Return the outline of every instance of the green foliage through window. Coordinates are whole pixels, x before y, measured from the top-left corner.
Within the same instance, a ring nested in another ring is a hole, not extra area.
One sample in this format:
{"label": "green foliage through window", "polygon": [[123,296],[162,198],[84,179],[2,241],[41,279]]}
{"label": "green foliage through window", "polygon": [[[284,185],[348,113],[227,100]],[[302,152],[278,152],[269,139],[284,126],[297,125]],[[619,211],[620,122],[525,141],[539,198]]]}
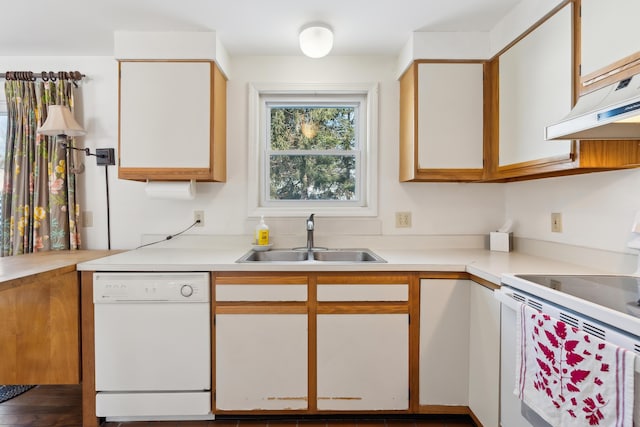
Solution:
{"label": "green foliage through window", "polygon": [[273,201],[300,200],[348,201],[357,201],[359,197],[357,183],[360,158],[360,149],[358,141],[358,105],[345,103],[344,105],[268,105],[269,131],[267,154],[269,173],[269,199]]}

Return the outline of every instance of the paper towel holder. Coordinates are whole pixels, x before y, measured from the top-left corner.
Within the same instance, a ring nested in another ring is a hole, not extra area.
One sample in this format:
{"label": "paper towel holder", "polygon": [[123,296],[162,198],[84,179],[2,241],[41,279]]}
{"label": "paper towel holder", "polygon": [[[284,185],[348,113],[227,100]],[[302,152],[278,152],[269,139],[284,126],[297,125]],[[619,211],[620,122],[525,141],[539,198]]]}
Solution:
{"label": "paper towel holder", "polygon": [[196,192],[196,181],[193,179],[190,180],[180,181],[162,181],[146,180],[145,193],[149,198],[155,199],[178,200],[191,200],[195,198]]}

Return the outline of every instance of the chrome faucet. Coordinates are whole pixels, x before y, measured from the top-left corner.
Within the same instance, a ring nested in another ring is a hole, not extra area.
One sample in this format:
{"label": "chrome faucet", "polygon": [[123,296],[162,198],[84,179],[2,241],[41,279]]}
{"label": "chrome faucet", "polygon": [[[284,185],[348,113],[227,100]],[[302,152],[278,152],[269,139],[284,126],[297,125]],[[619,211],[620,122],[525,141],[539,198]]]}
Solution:
{"label": "chrome faucet", "polygon": [[308,251],[312,251],[314,247],[314,214],[311,214],[307,220],[306,222],[307,236],[307,243],[306,247]]}

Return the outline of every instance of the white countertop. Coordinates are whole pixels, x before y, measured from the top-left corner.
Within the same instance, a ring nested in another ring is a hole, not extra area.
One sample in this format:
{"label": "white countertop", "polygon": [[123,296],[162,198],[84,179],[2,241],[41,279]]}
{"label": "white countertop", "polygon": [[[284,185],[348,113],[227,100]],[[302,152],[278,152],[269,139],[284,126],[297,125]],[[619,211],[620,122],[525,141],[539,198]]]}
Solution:
{"label": "white countertop", "polygon": [[496,284],[500,284],[500,276],[504,273],[528,273],[573,274],[607,273],[582,266],[515,252],[505,253],[479,249],[453,249],[397,250],[369,248],[388,262],[384,263],[340,263],[309,261],[299,262],[235,263],[249,248],[210,249],[206,248],[175,248],[149,247],[129,251],[81,263],[77,265],[77,270],[90,271],[243,271],[249,272],[306,271],[312,272],[323,271],[408,271],[431,272],[467,272]]}

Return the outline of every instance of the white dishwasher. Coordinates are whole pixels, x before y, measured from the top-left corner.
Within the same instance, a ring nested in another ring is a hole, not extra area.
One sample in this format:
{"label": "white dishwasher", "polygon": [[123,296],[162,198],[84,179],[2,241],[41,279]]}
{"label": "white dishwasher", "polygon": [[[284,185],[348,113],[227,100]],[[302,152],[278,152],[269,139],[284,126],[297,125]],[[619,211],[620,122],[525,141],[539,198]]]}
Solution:
{"label": "white dishwasher", "polygon": [[116,273],[95,273],[93,278],[95,321],[95,353],[96,415],[115,421],[142,420],[173,420],[214,419],[211,410],[211,364],[210,281],[208,273],[158,273],[148,272]]}

